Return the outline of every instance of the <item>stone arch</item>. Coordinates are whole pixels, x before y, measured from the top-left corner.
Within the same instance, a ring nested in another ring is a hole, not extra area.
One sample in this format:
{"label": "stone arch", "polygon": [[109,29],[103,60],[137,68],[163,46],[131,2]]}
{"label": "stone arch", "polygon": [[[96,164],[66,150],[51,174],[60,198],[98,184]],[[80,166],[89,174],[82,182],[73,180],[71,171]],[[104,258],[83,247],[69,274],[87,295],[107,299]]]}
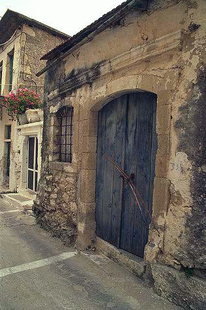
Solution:
{"label": "stone arch", "polygon": [[[168,103],[170,92],[159,84],[159,78],[154,76],[145,77],[141,76],[137,77],[133,76],[127,76],[112,81],[97,88],[94,87],[88,99],[84,101],[85,113],[83,118],[80,117],[80,123],[84,120],[85,135],[88,129],[88,134],[85,138],[81,153],[82,162],[80,171],[79,194],[79,208],[80,214],[78,224],[78,233],[77,246],[83,248],[92,247],[95,237],[95,230],[96,226],[95,219],[95,192],[96,170],[96,151],[97,129],[97,123],[98,111],[105,105],[113,99],[126,93],[135,92],[151,92],[157,94],[157,112],[156,129],[158,137],[158,147],[155,168],[155,174],[153,198],[153,215],[154,217],[165,212],[168,205],[168,193],[169,183],[167,179],[169,150],[170,107]],[[165,144],[168,146],[165,152]],[[161,191],[161,197],[158,197]]]}
{"label": "stone arch", "polygon": [[138,92],[142,92],[142,91],[155,93],[159,98],[158,94],[161,93],[161,89],[158,87],[159,83],[159,77],[150,77],[150,81],[148,84],[148,78],[141,76],[137,76],[131,75],[133,76],[127,76],[111,81],[100,87],[96,88],[92,91],[91,96],[85,102],[85,106],[87,106],[93,111],[97,111],[101,109],[104,105],[113,99],[122,95],[125,93],[134,92],[134,91]]}

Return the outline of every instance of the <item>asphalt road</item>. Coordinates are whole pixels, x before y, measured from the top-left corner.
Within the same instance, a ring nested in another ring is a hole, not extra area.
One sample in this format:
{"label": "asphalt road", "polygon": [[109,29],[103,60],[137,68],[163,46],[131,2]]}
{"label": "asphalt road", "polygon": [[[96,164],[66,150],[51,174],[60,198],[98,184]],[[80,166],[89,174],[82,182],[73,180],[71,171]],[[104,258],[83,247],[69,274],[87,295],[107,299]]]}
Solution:
{"label": "asphalt road", "polygon": [[69,248],[65,246],[57,239],[52,238],[49,234],[36,225],[33,216],[24,213],[13,206],[5,203],[0,198],[0,310],[41,310],[46,309],[50,310],[67,309],[75,310],[112,309],[124,310],[128,309],[143,310],[147,309],[166,310],[181,309],[155,295],[152,289],[148,287],[128,271],[105,257],[100,255],[95,255],[77,254],[73,248]]}

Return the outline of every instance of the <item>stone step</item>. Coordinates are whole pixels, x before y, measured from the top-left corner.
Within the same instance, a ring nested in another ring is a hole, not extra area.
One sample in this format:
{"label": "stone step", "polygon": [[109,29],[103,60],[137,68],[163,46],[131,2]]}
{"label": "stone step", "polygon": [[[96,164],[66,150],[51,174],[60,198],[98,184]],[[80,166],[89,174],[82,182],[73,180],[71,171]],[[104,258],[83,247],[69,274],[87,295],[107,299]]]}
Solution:
{"label": "stone step", "polygon": [[34,200],[29,198],[25,196],[24,196],[19,193],[11,193],[9,194],[2,194],[3,199],[7,202],[15,207],[18,207],[28,211],[28,210],[32,210],[33,201]]}
{"label": "stone step", "polygon": [[148,274],[147,273],[146,266],[147,268],[146,263],[143,259],[139,258],[136,256],[123,250],[119,249],[98,237],[96,241],[97,251],[100,251],[99,252],[110,258],[121,265],[124,266],[134,273],[137,276],[147,281],[148,282],[150,282],[150,278]]}

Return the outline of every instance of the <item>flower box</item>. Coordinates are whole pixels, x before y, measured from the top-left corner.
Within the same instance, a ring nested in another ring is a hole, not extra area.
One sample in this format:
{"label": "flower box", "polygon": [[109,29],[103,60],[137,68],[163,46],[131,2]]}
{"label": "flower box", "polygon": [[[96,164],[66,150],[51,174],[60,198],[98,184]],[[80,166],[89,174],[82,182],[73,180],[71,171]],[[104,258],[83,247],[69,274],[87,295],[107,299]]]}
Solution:
{"label": "flower box", "polygon": [[25,111],[26,116],[28,121],[28,123],[32,123],[42,121],[43,119],[43,111],[40,109],[29,109]]}
{"label": "flower box", "polygon": [[24,112],[23,114],[19,114],[17,117],[17,118],[19,125],[23,125],[28,123],[26,114]]}

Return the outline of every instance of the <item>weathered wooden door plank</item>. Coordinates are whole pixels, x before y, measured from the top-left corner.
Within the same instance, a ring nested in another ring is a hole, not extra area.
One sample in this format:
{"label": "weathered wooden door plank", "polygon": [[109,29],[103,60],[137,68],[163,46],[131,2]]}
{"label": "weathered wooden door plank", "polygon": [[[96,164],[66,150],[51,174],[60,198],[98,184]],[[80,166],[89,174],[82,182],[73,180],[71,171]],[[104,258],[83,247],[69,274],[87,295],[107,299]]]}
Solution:
{"label": "weathered wooden door plank", "polygon": [[[115,121],[116,125],[116,129],[114,143],[114,153],[110,155],[116,163],[122,167],[124,166],[125,139],[126,117],[125,119],[127,100],[127,95],[126,95],[116,99],[116,104],[114,112],[116,117]],[[110,169],[113,169],[113,190],[112,213],[112,232],[111,243],[118,247],[119,247],[120,243],[121,222],[122,204],[122,194],[123,190],[122,186],[123,186],[122,182],[123,182],[117,170],[112,166],[109,161]]]}
{"label": "weathered wooden door plank", "polygon": [[[153,97],[154,95],[146,93],[135,93],[129,95],[127,130],[126,129],[125,164],[124,170],[129,174],[134,174],[133,182],[147,206],[151,209],[151,199],[150,195],[151,183],[152,178],[151,173],[152,150],[153,128],[153,108],[154,102]],[[144,252],[144,248],[148,238],[149,218],[146,212],[144,212],[144,216],[145,220],[143,219],[139,209],[137,207],[132,193],[128,186],[126,187],[124,193],[124,211],[122,224],[121,239],[121,248],[143,258]]]}
{"label": "weathered wooden door plank", "polygon": [[99,112],[98,131],[97,166],[96,199],[96,211],[97,235],[116,246],[141,257],[144,255],[144,248],[148,238],[148,233],[150,217],[146,211],[143,219],[139,209],[136,204],[131,189],[125,183],[122,189],[123,182],[118,172],[105,157],[108,156],[124,170],[128,174],[134,174],[133,182],[140,193],[151,214],[154,171],[155,156],[156,150],[155,116],[156,102],[156,96],[150,93],[134,93],[122,96],[112,101],[108,104]]}
{"label": "weathered wooden door plank", "polygon": [[119,246],[120,225],[121,209],[121,180],[118,173],[106,159],[105,155],[110,156],[115,159],[118,163],[122,164],[123,154],[122,156],[125,134],[125,108],[126,110],[125,102],[126,96],[114,100],[104,107],[99,113],[98,128],[97,166],[96,198],[96,210],[97,234],[105,240],[110,242],[116,246]]}

